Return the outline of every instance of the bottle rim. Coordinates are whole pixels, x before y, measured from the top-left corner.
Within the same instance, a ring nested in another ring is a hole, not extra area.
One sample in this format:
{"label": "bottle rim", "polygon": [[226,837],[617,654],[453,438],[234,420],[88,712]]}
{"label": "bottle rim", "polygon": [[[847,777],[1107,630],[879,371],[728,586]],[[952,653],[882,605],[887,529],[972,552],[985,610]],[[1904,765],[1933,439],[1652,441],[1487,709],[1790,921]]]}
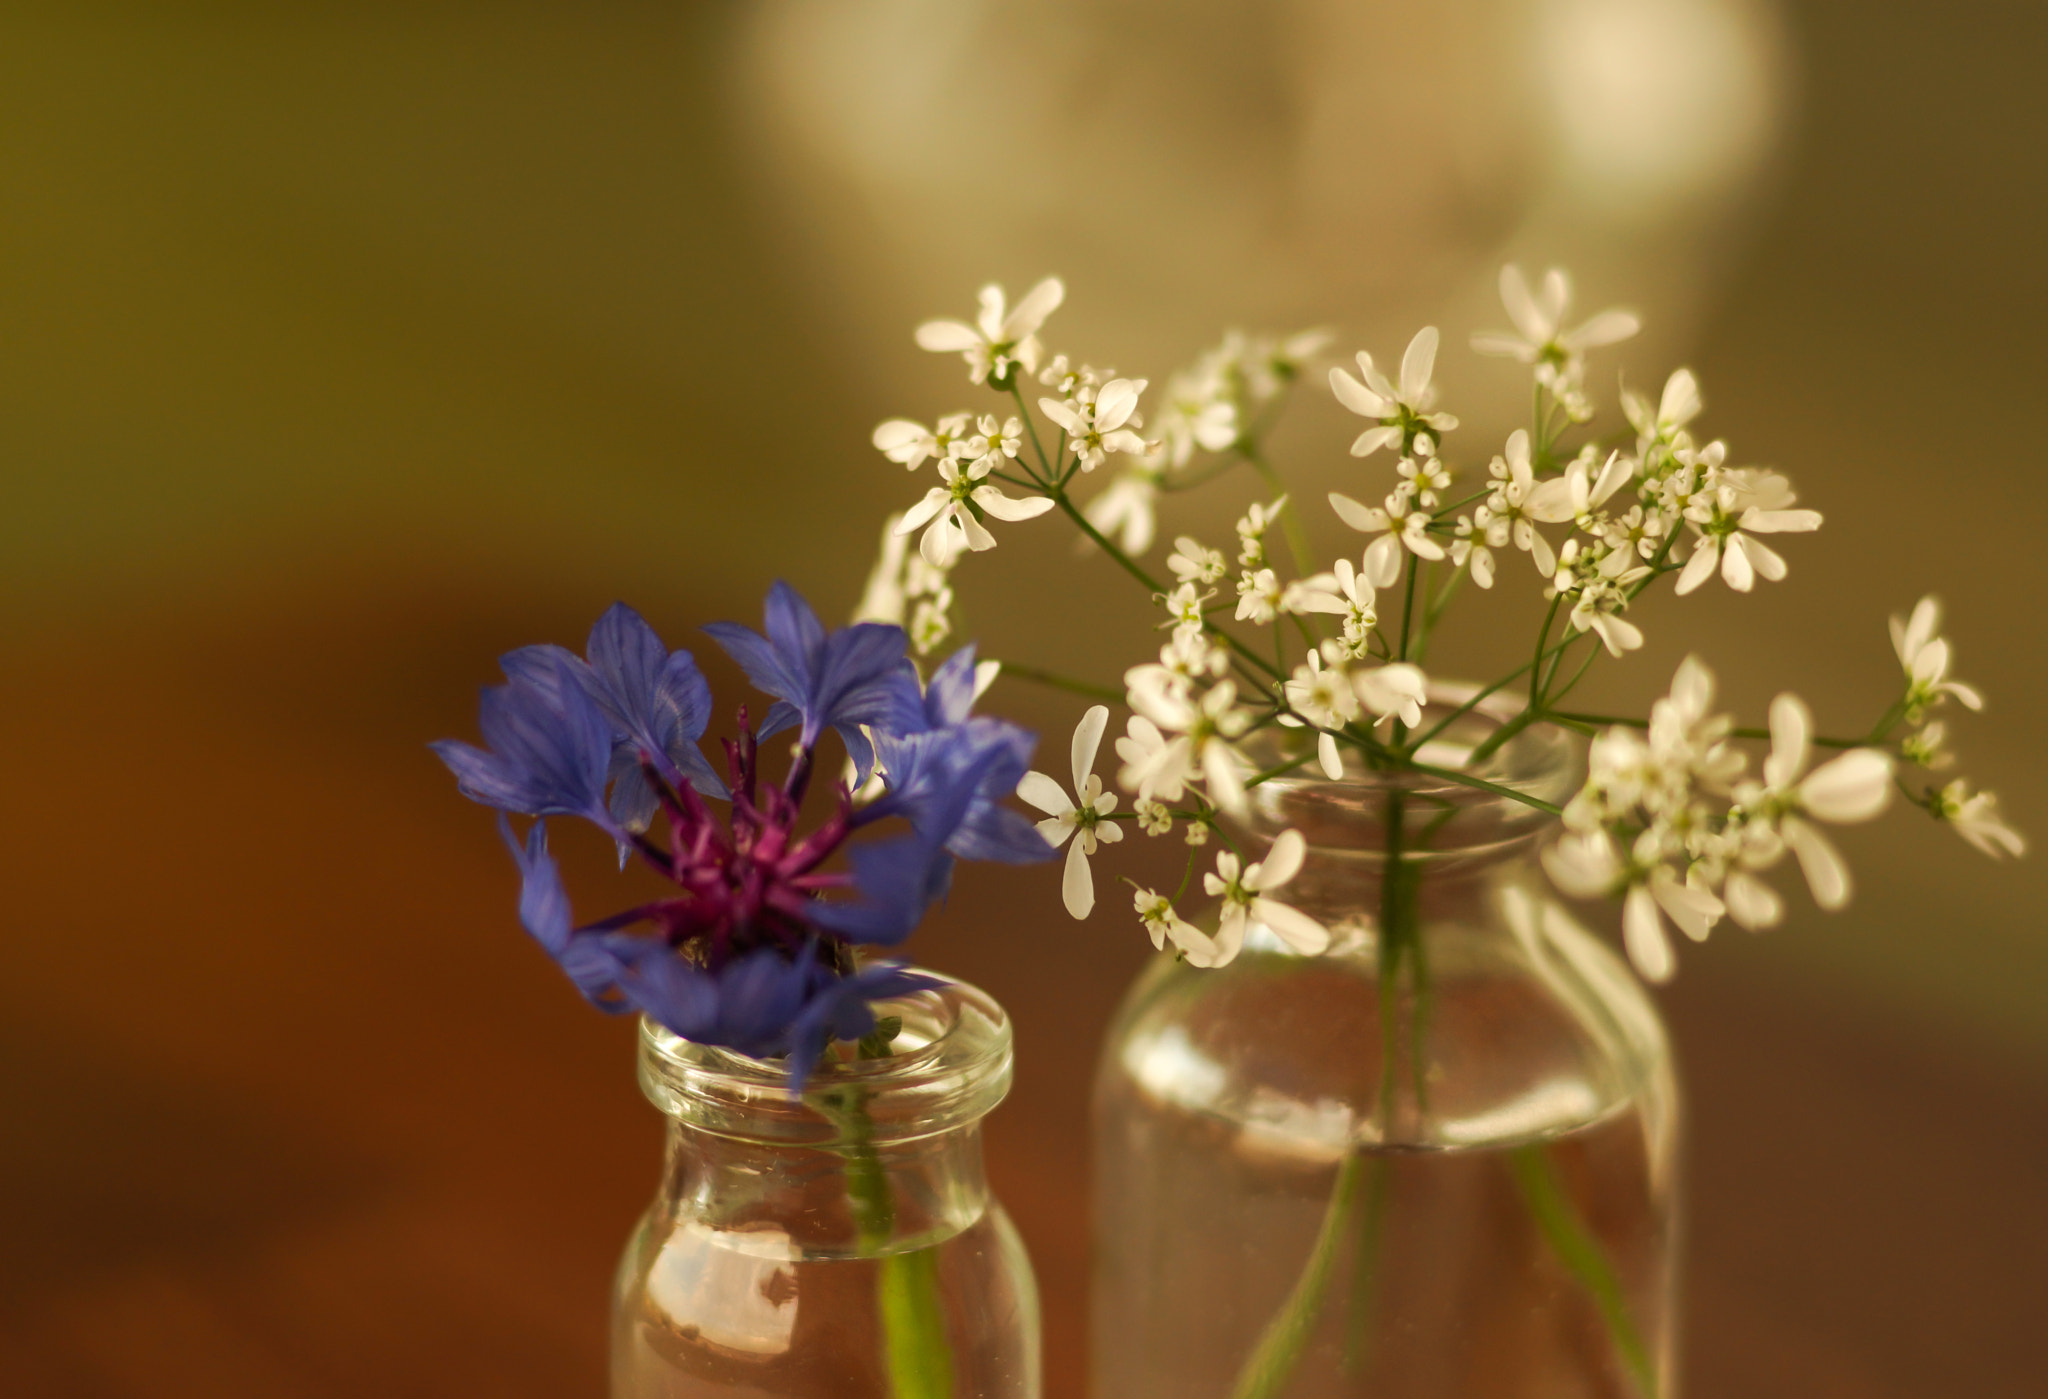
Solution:
{"label": "bottle rim", "polygon": [[884,1058],[840,1060],[829,1055],[815,1068],[800,1097],[791,1093],[786,1063],[686,1040],[646,1016],[640,1021],[638,1077],[643,1093],[665,1115],[694,1128],[743,1141],[828,1146],[857,1138],[873,1143],[908,1141],[958,1130],[977,1121],[1006,1097],[1013,1074],[1013,1030],[1007,1011],[987,992],[959,979],[928,971],[940,984],[875,1004],[876,1016],[902,1019],[897,1043],[909,1046]]}

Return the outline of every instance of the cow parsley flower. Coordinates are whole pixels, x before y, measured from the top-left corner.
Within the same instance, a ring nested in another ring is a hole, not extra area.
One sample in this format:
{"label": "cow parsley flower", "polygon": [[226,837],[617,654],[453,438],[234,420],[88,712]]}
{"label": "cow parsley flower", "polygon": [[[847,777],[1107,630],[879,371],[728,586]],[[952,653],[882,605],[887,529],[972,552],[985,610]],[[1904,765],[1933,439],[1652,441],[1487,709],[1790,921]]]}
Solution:
{"label": "cow parsley flower", "polygon": [[1278,717],[1282,725],[1299,728],[1304,722],[1318,728],[1317,751],[1319,764],[1329,779],[1340,780],[1344,775],[1344,767],[1335,737],[1326,730],[1340,729],[1360,714],[1359,694],[1341,664],[1325,667],[1320,653],[1312,650],[1284,686],[1284,694],[1291,711]]}
{"label": "cow parsley flower", "polygon": [[1349,659],[1363,659],[1368,657],[1378,619],[1375,605],[1376,593],[1371,583],[1345,558],[1334,563],[1332,572],[1301,580],[1299,591],[1290,590],[1289,611],[1329,613],[1342,618],[1341,657]]}
{"label": "cow parsley flower", "polygon": [[1995,859],[2007,856],[2018,857],[2025,852],[2025,839],[1999,816],[1996,795],[1986,790],[1972,795],[1965,780],[1958,778],[1933,795],[1929,809],[1936,818],[1950,825],[1971,845]]}
{"label": "cow parsley flower", "polygon": [[[1156,510],[1162,475],[1157,468],[1139,465],[1124,471],[1085,507],[1084,514],[1090,524],[1107,537],[1114,539],[1127,554],[1139,557],[1149,550],[1156,534]],[[1092,547],[1084,537],[1076,547]]]}
{"label": "cow parsley flower", "polygon": [[1427,676],[1418,666],[1404,662],[1395,663],[1352,672],[1352,682],[1359,701],[1374,716],[1376,725],[1395,719],[1411,728],[1420,725],[1423,707],[1427,702]]}
{"label": "cow parsley flower", "polygon": [[1017,788],[1019,798],[1049,815],[1037,825],[1038,831],[1055,849],[1071,839],[1061,891],[1067,911],[1076,919],[1087,919],[1094,905],[1094,889],[1088,859],[1100,843],[1120,842],[1123,832],[1116,823],[1103,820],[1118,806],[1115,794],[1104,791],[1101,779],[1092,772],[1098,748],[1109,718],[1108,708],[1098,704],[1085,712],[1073,735],[1071,754],[1075,796],[1070,799],[1053,778],[1035,771],[1025,774]]}
{"label": "cow parsley flower", "polygon": [[1873,749],[1851,750],[1807,774],[1812,724],[1810,711],[1796,695],[1780,694],[1770,709],[1771,752],[1763,764],[1761,783],[1739,784],[1734,794],[1746,821],[1768,823],[1797,857],[1817,904],[1828,911],[1840,910],[1848,902],[1852,886],[1845,861],[1812,821],[1846,824],[1872,820],[1885,810],[1892,794],[1893,765],[1889,755]]}
{"label": "cow parsley flower", "polygon": [[1682,597],[1700,586],[1718,569],[1726,585],[1739,592],[1750,591],[1757,576],[1776,582],[1786,576],[1787,566],[1783,558],[1755,537],[1760,534],[1813,531],[1823,522],[1819,512],[1808,510],[1765,510],[1752,505],[1735,514],[1717,499],[1704,509],[1698,497],[1685,513],[1699,539],[1673,590]]}
{"label": "cow parsley flower", "polygon": [[1458,420],[1448,413],[1431,411],[1436,397],[1431,381],[1439,336],[1435,327],[1425,327],[1414,336],[1403,355],[1397,387],[1377,370],[1369,353],[1361,351],[1356,355],[1363,382],[1340,368],[1331,368],[1329,382],[1335,397],[1350,411],[1377,422],[1354,441],[1351,451],[1354,456],[1364,457],[1384,447],[1395,447],[1403,457],[1435,454],[1443,433],[1457,428]]}
{"label": "cow parsley flower", "polygon": [[1248,569],[1241,574],[1237,587],[1239,599],[1235,613],[1236,620],[1248,620],[1260,626],[1270,624],[1277,615],[1283,598],[1283,590],[1273,569],[1261,568],[1255,571]]}
{"label": "cow parsley flower", "polygon": [[1216,596],[1214,591],[1198,591],[1193,582],[1184,582],[1169,593],[1155,596],[1155,600],[1164,606],[1169,615],[1169,622],[1164,625],[1173,627],[1176,638],[1187,635],[1198,636],[1206,629],[1206,606]]}
{"label": "cow parsley flower", "polygon": [[1580,382],[1585,351],[1632,338],[1640,329],[1640,319],[1627,310],[1607,310],[1569,331],[1562,325],[1570,299],[1570,282],[1564,270],[1552,267],[1544,276],[1541,292],[1533,295],[1519,267],[1512,264],[1502,267],[1499,283],[1501,299],[1516,332],[1480,332],[1471,337],[1472,348],[1482,354],[1510,357],[1536,368],[1539,380],[1561,396]]}
{"label": "cow parsley flower", "polygon": [[1239,440],[1238,408],[1229,396],[1227,385],[1220,374],[1198,372],[1176,374],[1167,381],[1164,408],[1157,423],[1167,461],[1175,471],[1186,466],[1197,448],[1211,453],[1227,450]]}
{"label": "cow parsley flower", "polygon": [[1329,493],[1329,503],[1344,523],[1361,532],[1382,535],[1369,544],[1363,556],[1363,575],[1376,588],[1390,587],[1400,580],[1404,551],[1426,560],[1442,560],[1446,555],[1445,548],[1428,534],[1432,516],[1416,508],[1407,491],[1398,488],[1385,499],[1384,508],[1369,507],[1341,493]]}
{"label": "cow parsley flower", "polygon": [[1237,522],[1235,528],[1240,541],[1239,563],[1245,570],[1255,570],[1264,566],[1267,561],[1262,538],[1279,519],[1287,499],[1284,494],[1269,505],[1254,502]]}
{"label": "cow parsley flower", "polygon": [[906,512],[896,531],[906,535],[923,527],[919,552],[935,568],[949,568],[962,548],[979,552],[996,547],[996,539],[980,521],[983,516],[1013,523],[1033,519],[1055,508],[1051,497],[1011,498],[983,479],[991,469],[987,458],[964,466],[952,458],[941,460],[937,468],[944,484],[930,489],[923,499]]}
{"label": "cow parsley flower", "polygon": [[1687,425],[1701,412],[1702,404],[1696,379],[1691,370],[1682,368],[1673,372],[1667,380],[1658,403],[1653,406],[1644,398],[1631,392],[1623,392],[1622,399],[1625,415],[1638,434],[1636,456],[1646,463],[1652,462],[1660,452],[1667,453],[1680,442]]}
{"label": "cow parsley flower", "polygon": [[1183,584],[1211,585],[1221,581],[1227,570],[1226,557],[1221,551],[1205,547],[1191,537],[1183,535],[1176,539],[1174,553],[1167,558],[1168,567]]}
{"label": "cow parsley flower", "polygon": [[1134,430],[1143,424],[1137,412],[1140,396],[1148,384],[1146,380],[1114,379],[1097,389],[1083,389],[1077,398],[1065,401],[1044,397],[1039,400],[1040,409],[1067,433],[1067,448],[1073,452],[1082,472],[1095,470],[1112,451],[1147,456],[1154,447]]}
{"label": "cow parsley flower", "polygon": [[1137,796],[1179,801],[1188,782],[1201,782],[1211,803],[1236,816],[1247,810],[1245,781],[1251,766],[1233,742],[1248,729],[1252,717],[1237,705],[1235,682],[1223,679],[1196,700],[1183,686],[1163,681],[1152,667],[1140,667],[1127,674],[1128,702],[1134,713],[1115,749],[1125,762],[1118,775],[1119,783]]}
{"label": "cow parsley flower", "polygon": [[922,323],[915,332],[916,344],[930,352],[960,353],[968,365],[972,382],[1007,390],[1019,366],[1027,373],[1035,372],[1041,349],[1036,333],[1050,314],[1063,302],[1064,284],[1057,278],[1046,278],[1031,289],[1013,309],[1008,307],[1002,288],[992,282],[979,291],[979,311],[973,324],[955,320],[935,320]]}
{"label": "cow parsley flower", "polygon": [[1237,854],[1220,850],[1215,872],[1204,876],[1204,891],[1223,900],[1211,966],[1223,966],[1236,958],[1249,932],[1263,926],[1299,954],[1316,955],[1327,949],[1331,935],[1320,922],[1270,895],[1294,879],[1304,863],[1307,842],[1297,830],[1283,831],[1274,841],[1264,860],[1241,869]]}
{"label": "cow parsley flower", "polygon": [[1211,939],[1180,917],[1173,907],[1171,900],[1147,888],[1135,887],[1134,907],[1156,950],[1164,950],[1170,941],[1179,952],[1189,956],[1191,961],[1198,955],[1206,955],[1213,946]]}
{"label": "cow parsley flower", "polygon": [[1174,821],[1172,811],[1163,803],[1155,800],[1140,798],[1134,804],[1134,810],[1139,827],[1147,836],[1158,836],[1171,832]]}
{"label": "cow parsley flower", "polygon": [[1983,709],[1983,696],[1972,686],[1947,678],[1951,652],[1947,640],[1937,634],[1940,624],[1940,603],[1931,595],[1921,598],[1908,620],[1894,615],[1890,620],[1892,641],[1908,683],[1905,705],[1909,722],[1917,722],[1925,713],[1951,695],[1972,711]]}

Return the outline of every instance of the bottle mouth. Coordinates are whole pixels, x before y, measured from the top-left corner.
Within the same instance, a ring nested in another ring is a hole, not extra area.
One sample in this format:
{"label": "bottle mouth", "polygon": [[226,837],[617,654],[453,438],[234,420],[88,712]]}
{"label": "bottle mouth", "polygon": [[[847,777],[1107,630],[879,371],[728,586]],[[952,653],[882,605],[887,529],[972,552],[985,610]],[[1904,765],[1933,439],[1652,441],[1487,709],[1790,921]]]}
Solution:
{"label": "bottle mouth", "polygon": [[1315,762],[1312,736],[1300,730],[1270,729],[1257,736],[1248,750],[1256,763],[1265,768],[1306,756],[1304,765],[1253,788],[1250,828],[1265,837],[1296,828],[1314,851],[1360,859],[1386,858],[1396,812],[1400,813],[1404,857],[1437,865],[1489,859],[1530,844],[1550,820],[1549,814],[1507,792],[1560,807],[1576,788],[1581,746],[1577,736],[1553,724],[1530,724],[1482,758],[1473,756],[1524,709],[1519,697],[1496,693],[1479,698],[1480,686],[1451,682],[1431,682],[1419,732],[1431,736],[1417,749],[1414,760],[1431,768],[1467,774],[1505,791],[1490,791],[1416,769],[1370,769],[1354,751],[1344,753],[1346,776],[1332,780]]}
{"label": "bottle mouth", "polygon": [[875,1004],[876,1016],[901,1019],[895,1052],[884,1058],[840,1060],[828,1052],[811,1074],[800,1097],[791,1093],[786,1062],[691,1042],[643,1016],[639,1035],[639,1080],[643,1092],[663,1113],[694,1128],[739,1140],[829,1146],[859,1137],[871,1143],[906,1141],[954,1130],[978,1120],[1006,1097],[1012,1078],[1012,1026],[1002,1006],[977,986],[929,972],[942,984]]}

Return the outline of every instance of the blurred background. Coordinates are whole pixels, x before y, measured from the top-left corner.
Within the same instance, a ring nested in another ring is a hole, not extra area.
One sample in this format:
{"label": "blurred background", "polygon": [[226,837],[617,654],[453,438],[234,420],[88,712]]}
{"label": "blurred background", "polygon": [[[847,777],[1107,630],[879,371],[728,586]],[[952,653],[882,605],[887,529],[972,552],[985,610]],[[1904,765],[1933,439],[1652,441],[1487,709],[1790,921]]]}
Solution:
{"label": "blurred background", "polygon": [[[674,644],[709,618],[751,618],[778,572],[833,615],[852,608],[883,516],[921,488],[866,445],[876,420],[982,406],[957,364],[913,349],[915,322],[969,311],[979,282],[1067,278],[1053,346],[1160,382],[1222,331],[1326,324],[1386,361],[1423,322],[1442,324],[1453,459],[1481,464],[1524,402],[1517,372],[1464,351],[1466,333],[1502,322],[1491,287],[1501,261],[1573,267],[1583,309],[1632,304],[1650,329],[1594,366],[1596,400],[1690,363],[1735,457],[1785,468],[1828,526],[1791,544],[1786,582],[1645,607],[1646,650],[1588,680],[1586,707],[1641,706],[1697,648],[1747,714],[1796,687],[1832,730],[1866,725],[1897,685],[1883,617],[1938,589],[1964,676],[1992,705],[1950,731],[2023,831],[2045,832],[2038,405],[2047,365],[2045,18],[1997,0],[1446,0],[1442,3],[891,0],[740,5],[69,3],[0,11],[0,585],[8,912],[0,991],[0,1392],[23,1396],[596,1394],[609,1265],[655,1180],[660,1122],[632,1085],[630,1027],[592,1017],[515,927],[510,861],[422,745],[472,731],[475,691],[511,644],[577,639],[611,599],[634,601]],[[1762,1396],[2038,1393],[2031,1334],[2048,1293],[2048,866],[1995,865],[1903,810],[1843,836],[1861,887],[1851,911],[1687,949],[1667,1005],[1693,1099],[1690,1392]],[[1087,1071],[1101,1026],[1148,947],[1115,903],[1074,924],[1045,874],[976,870],[914,948],[1008,1000],[1020,1024],[1019,1087],[990,1125],[992,1167],[1046,1285],[1050,1392],[1079,1393]],[[1129,661],[1144,606],[1048,521],[960,570],[965,628],[990,653],[1110,679]],[[1308,391],[1273,451],[1305,497],[1358,479],[1346,416]],[[1530,620],[1500,599],[1443,635],[1438,668],[1481,675],[1518,660]],[[1063,737],[1075,706],[1009,683],[992,706]],[[1254,494],[1234,479],[1164,523],[1217,534]],[[581,888],[601,899],[604,851],[576,849]]]}

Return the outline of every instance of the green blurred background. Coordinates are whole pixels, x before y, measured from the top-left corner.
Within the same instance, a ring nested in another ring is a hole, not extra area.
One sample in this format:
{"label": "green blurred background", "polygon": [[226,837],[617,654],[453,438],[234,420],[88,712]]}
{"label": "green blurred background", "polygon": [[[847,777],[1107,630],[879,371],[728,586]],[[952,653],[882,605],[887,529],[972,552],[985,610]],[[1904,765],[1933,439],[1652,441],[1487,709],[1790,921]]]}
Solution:
{"label": "green blurred background", "polygon": [[[470,728],[474,690],[509,644],[576,637],[609,600],[629,598],[677,641],[699,620],[753,615],[768,577],[787,576],[831,614],[853,605],[883,516],[915,487],[866,445],[874,421],[976,405],[957,369],[909,346],[918,319],[967,311],[980,269],[1018,289],[1046,271],[1068,278],[1054,343],[1158,380],[1225,324],[1329,322],[1385,358],[1427,317],[1447,327],[1441,372],[1466,461],[1481,461],[1512,378],[1461,350],[1465,331],[1500,320],[1479,294],[1500,256],[1571,260],[1589,300],[1642,305],[1654,332],[1603,367],[1646,384],[1680,361],[1700,372],[1711,432],[1791,474],[1827,528],[1790,542],[1787,582],[1644,608],[1649,648],[1588,681],[1587,708],[1644,704],[1696,648],[1748,714],[1795,687],[1834,730],[1868,723],[1898,683],[1883,617],[1939,590],[1964,676],[1991,696],[1983,718],[1952,725],[1965,763],[2027,832],[2045,832],[2039,388],[2048,374],[2046,22],[2036,8],[1975,0],[1731,5],[1759,71],[1741,160],[1656,205],[1498,136],[1519,126],[1494,74],[1566,6],[1464,3],[1393,25],[1381,46],[1426,58],[1316,82],[1429,95],[1397,128],[1356,132],[1357,199],[1334,212],[1278,201],[1326,237],[1207,235],[1296,108],[1193,81],[1204,55],[1171,51],[1164,78],[1114,47],[1175,29],[1170,6],[1046,11],[1084,94],[1153,76],[1142,103],[1065,106],[1049,159],[1013,91],[988,96],[1043,169],[1072,166],[1080,193],[1034,185],[1029,219],[1001,215],[1002,146],[914,191],[829,172],[777,112],[815,8],[640,4],[69,4],[0,11],[0,616],[6,619],[8,955],[0,969],[0,1076],[19,1229],[0,1248],[0,1367],[40,1394],[578,1392],[596,1372],[592,1286],[653,1174],[651,1117],[633,1099],[619,1026],[589,1026],[518,938],[509,865],[421,745]],[[1726,1062],[1755,1025],[1716,1023],[1714,985],[1776,1027],[1849,1025],[1887,1045],[1810,1090],[1868,1098],[1871,1131],[1914,1132],[1913,1065],[1954,1062],[2037,1161],[2048,1047],[2044,864],[1996,865],[1907,811],[1843,836],[1861,888],[1849,913],[1824,919],[1797,896],[1785,928],[1684,949],[1678,1017],[1702,1062]],[[1113,905],[1081,928],[1059,916],[1052,881],[1000,876],[955,902],[925,954],[1015,1000],[1044,1076],[1020,1086],[1005,1190],[1042,1189],[1041,1271],[1077,1277],[1078,1103],[1094,1032],[1144,948]],[[1014,528],[960,573],[967,628],[991,652],[1110,678],[1132,660],[1142,606],[1048,526]],[[1312,496],[1354,474],[1341,415],[1311,397],[1275,449]],[[1798,1393],[1923,1393],[1895,1376],[1946,1374],[1857,1358],[1869,1318],[1845,1320]],[[1526,624],[1507,604],[1445,635],[1442,668],[1477,674],[1520,658]],[[453,1360],[405,1302],[468,1290],[496,1321]],[[1435,185],[1394,157],[1434,124],[1465,132]],[[1006,687],[998,705],[1062,734],[1072,706]],[[1297,58],[1343,7],[1282,6]],[[1176,524],[1217,533],[1251,492],[1229,486]],[[1211,2],[1194,28],[1226,43],[1260,12]],[[2045,1241],[2039,1209],[2007,1219],[2034,1283]],[[943,257],[906,239],[918,198],[943,218]],[[1078,1323],[1051,1318],[1054,1380],[1074,1374]],[[1203,258],[1137,272],[1178,226]],[[1188,178],[1158,175],[1179,131],[1206,154]],[[943,6],[894,5],[852,22],[938,24]],[[602,1118],[567,1166],[562,1135]],[[910,47],[891,92],[932,61]]]}

